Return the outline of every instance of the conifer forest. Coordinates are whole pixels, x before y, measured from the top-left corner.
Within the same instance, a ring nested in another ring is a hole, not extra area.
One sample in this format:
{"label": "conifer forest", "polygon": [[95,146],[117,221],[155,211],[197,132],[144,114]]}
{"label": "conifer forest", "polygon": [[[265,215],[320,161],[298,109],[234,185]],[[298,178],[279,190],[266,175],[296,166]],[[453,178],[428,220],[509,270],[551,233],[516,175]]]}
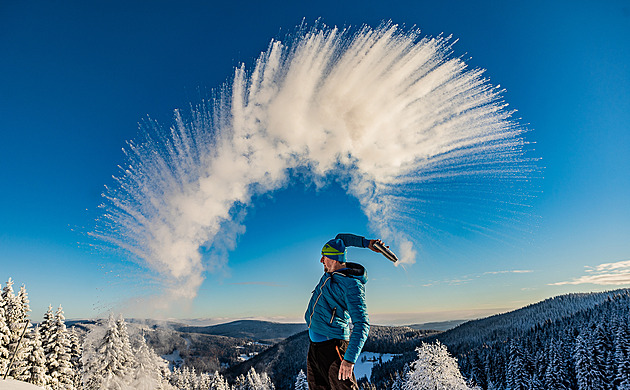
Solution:
{"label": "conifer forest", "polygon": [[[420,331],[405,327],[373,326],[363,351],[382,356],[389,353],[393,358],[375,360],[370,377],[358,378],[361,389],[408,390],[417,389],[550,390],[630,390],[630,289],[607,292],[562,295],[510,312],[467,322],[447,331]],[[204,328],[187,329],[163,326],[156,322],[140,322],[113,315],[106,319],[67,322],[61,305],[56,310],[50,305],[39,323],[32,322],[28,296],[25,286],[16,287],[10,278],[2,287],[0,301],[0,379],[8,378],[51,390],[108,389],[233,390],[308,389],[305,360],[308,337],[305,331],[283,339],[272,345],[245,338],[204,334]],[[269,324],[265,334],[272,335],[273,324]]]}

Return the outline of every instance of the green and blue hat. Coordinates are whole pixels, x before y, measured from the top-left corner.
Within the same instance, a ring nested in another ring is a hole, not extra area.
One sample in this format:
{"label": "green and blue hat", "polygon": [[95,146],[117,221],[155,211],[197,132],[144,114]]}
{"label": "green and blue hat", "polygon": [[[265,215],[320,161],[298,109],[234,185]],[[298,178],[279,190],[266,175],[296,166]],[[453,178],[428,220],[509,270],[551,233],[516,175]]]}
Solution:
{"label": "green and blue hat", "polygon": [[341,263],[345,262],[346,247],[344,241],[340,239],[332,239],[326,243],[322,249],[322,255],[337,261]]}

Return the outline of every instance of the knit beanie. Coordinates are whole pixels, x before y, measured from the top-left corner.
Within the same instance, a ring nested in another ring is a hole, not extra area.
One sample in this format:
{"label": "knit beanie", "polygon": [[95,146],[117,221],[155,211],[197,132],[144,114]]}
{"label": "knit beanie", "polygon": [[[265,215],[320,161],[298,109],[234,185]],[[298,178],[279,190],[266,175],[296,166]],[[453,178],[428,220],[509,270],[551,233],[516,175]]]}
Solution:
{"label": "knit beanie", "polygon": [[322,249],[322,255],[337,261],[341,263],[345,263],[345,255],[346,249],[344,241],[340,239],[332,239],[326,243]]}

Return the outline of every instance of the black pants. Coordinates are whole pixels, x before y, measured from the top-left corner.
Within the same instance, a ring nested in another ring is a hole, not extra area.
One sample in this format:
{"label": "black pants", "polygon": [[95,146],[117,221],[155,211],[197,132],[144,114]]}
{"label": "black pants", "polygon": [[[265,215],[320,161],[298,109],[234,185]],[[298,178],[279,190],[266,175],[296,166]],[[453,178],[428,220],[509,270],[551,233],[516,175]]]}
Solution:
{"label": "black pants", "polygon": [[317,343],[311,342],[308,353],[307,362],[307,375],[309,390],[344,390],[348,389],[357,390],[358,387],[354,371],[351,378],[346,380],[340,381],[338,377],[340,365],[348,345],[348,341],[344,340],[334,339]]}

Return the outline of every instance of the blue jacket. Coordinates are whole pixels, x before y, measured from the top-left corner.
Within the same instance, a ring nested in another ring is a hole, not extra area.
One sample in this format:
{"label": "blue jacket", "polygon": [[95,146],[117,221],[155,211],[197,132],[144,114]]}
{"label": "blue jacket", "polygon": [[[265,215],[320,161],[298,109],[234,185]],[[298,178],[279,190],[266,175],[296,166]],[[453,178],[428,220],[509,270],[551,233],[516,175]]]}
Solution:
{"label": "blue jacket", "polygon": [[[305,315],[305,319],[309,330],[325,337],[330,338],[349,340],[349,345],[343,358],[349,362],[355,363],[368,336],[369,330],[369,321],[365,299],[365,283],[367,283],[367,272],[364,267],[358,264],[347,262],[347,268],[338,270],[332,273],[325,273],[314,290]],[[347,246],[368,247],[369,241],[362,237],[349,234],[339,234],[336,238],[342,239]],[[350,333],[350,319],[353,325],[353,329]]]}

